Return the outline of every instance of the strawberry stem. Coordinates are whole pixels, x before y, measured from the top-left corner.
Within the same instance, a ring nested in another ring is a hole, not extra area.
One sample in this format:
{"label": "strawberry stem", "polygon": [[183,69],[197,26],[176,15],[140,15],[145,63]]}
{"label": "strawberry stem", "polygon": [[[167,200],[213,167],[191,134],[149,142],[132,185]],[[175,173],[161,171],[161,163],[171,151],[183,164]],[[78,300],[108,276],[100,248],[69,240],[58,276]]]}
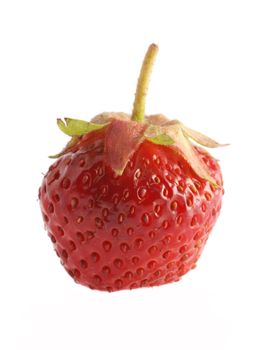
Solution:
{"label": "strawberry stem", "polygon": [[140,74],[138,81],[137,86],[133,108],[132,116],[132,120],[138,122],[143,122],[145,115],[145,105],[148,88],[151,74],[155,59],[157,55],[158,51],[158,46],[155,44],[151,44],[148,49],[145,56],[141,69]]}

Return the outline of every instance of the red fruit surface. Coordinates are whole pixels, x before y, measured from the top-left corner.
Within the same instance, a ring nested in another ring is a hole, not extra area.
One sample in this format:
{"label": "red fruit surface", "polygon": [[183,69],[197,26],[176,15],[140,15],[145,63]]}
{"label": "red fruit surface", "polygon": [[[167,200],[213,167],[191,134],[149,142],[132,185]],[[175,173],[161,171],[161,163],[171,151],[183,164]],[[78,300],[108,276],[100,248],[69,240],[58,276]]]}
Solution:
{"label": "red fruit surface", "polygon": [[197,176],[182,155],[170,147],[155,144],[145,140],[134,153],[121,176],[117,176],[105,162],[104,145],[105,130],[103,129],[83,136],[73,151],[60,157],[49,169],[43,180],[39,195],[45,226],[64,267],[76,282],[94,289],[109,291],[159,285],[179,280],[181,276],[194,268],[219,214],[223,192],[221,172],[217,161],[201,148],[194,146],[198,154],[208,166],[210,173],[220,186],[216,188],[207,181]]}

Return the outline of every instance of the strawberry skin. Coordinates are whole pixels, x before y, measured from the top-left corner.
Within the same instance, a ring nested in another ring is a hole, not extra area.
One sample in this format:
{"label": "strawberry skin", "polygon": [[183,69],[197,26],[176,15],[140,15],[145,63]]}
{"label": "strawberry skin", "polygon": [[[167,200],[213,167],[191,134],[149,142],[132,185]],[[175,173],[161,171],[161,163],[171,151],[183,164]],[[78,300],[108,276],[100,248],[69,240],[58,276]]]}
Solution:
{"label": "strawberry skin", "polygon": [[90,288],[105,291],[114,291],[149,286],[155,286],[177,281],[190,270],[195,267],[220,211],[223,193],[221,172],[217,161],[200,147],[193,146],[199,156],[206,165],[219,186],[216,187],[196,174],[183,156],[172,148],[152,143],[147,140],[141,143],[128,162],[122,175],[118,176],[105,161],[104,149],[105,143],[105,129],[83,135],[74,150],[63,155],[50,167],[44,178],[39,193],[40,204],[46,228],[62,264],[75,281]]}

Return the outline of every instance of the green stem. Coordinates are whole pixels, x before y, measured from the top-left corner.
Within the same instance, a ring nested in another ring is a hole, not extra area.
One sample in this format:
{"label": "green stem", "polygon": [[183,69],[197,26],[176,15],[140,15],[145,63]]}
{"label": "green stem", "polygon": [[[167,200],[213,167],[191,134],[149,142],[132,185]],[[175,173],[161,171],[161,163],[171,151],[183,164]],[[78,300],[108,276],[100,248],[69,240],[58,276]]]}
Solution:
{"label": "green stem", "polygon": [[155,44],[151,44],[148,49],[145,56],[141,69],[140,75],[138,80],[134,103],[133,108],[132,116],[132,120],[138,122],[143,122],[145,115],[145,107],[146,97],[153,65],[158,52],[158,46]]}

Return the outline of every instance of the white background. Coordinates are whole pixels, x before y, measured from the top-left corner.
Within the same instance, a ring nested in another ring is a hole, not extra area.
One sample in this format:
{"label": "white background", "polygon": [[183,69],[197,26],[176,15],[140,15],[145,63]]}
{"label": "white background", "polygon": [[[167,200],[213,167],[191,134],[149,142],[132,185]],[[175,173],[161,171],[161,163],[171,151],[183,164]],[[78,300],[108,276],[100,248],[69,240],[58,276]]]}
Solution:
{"label": "white background", "polygon": [[[271,330],[272,326],[271,249],[272,242],[271,207],[271,182],[272,58],[272,1],[229,0],[225,1],[118,1],[1,0],[0,5],[0,66],[1,186],[0,199],[1,227],[0,348],[4,350],[93,349],[168,349],[205,350],[272,349]],[[153,73],[147,104],[147,113],[161,112],[211,136],[222,142],[229,142],[232,146],[212,152],[220,160],[224,176],[226,193],[220,218],[212,234],[196,269],[187,275],[178,283],[155,288],[111,293],[96,292],[75,284],[59,264],[43,226],[36,195],[43,176],[51,162],[47,156],[60,150],[68,139],[57,130],[55,122],[57,117],[70,117],[88,119],[102,111],[130,111],[141,61],[150,42],[159,43],[160,51]]]}

